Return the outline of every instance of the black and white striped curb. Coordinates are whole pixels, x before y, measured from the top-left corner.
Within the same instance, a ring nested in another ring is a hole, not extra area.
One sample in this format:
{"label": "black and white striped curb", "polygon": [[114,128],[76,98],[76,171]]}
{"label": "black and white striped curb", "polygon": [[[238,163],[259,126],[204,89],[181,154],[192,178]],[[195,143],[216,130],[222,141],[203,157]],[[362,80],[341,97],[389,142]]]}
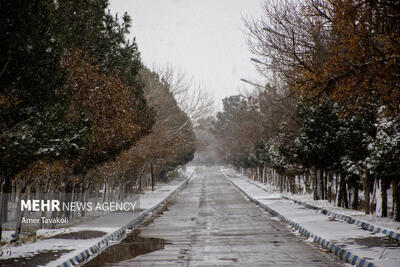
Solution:
{"label": "black and white striped curb", "polygon": [[355,255],[349,251],[327,240],[320,237],[309,231],[303,227],[299,224],[283,216],[276,211],[252,197],[248,194],[231,180],[230,178],[225,175],[226,178],[241,192],[251,201],[255,203],[261,207],[266,210],[274,216],[276,216],[280,219],[286,223],[290,225],[303,236],[307,238],[312,238],[313,242],[314,242],[333,253],[342,260],[350,264],[355,265],[358,267],[375,267],[377,266],[370,262],[359,256]]}
{"label": "black and white striped curb", "polygon": [[86,263],[91,260],[97,256],[112,244],[122,240],[128,230],[134,228],[138,224],[146,217],[155,210],[159,208],[169,198],[174,194],[180,190],[189,183],[193,176],[194,172],[188,178],[178,187],[172,191],[162,200],[152,207],[143,212],[137,217],[130,222],[113,233],[107,236],[96,244],[85,250],[74,257],[71,258],[61,264],[57,265],[57,267],[65,267],[80,266]]}
{"label": "black and white striped curb", "polygon": [[323,214],[337,218],[346,222],[350,224],[354,224],[361,227],[362,229],[374,232],[375,233],[380,233],[385,234],[385,235],[398,241],[400,241],[400,233],[397,233],[384,228],[378,227],[366,222],[360,221],[362,220],[357,220],[349,216],[338,213],[331,211],[318,207],[293,199],[290,198],[285,196],[281,196],[284,198],[288,200],[290,200],[296,203],[315,210],[320,210],[322,214]]}
{"label": "black and white striped curb", "polygon": [[[292,201],[309,209],[320,211],[322,214],[336,218],[346,222],[350,224],[354,224],[362,228],[362,229],[370,231],[374,233],[380,233],[384,234],[389,237],[396,240],[396,241],[400,241],[400,233],[395,232],[384,228],[375,226],[369,223],[361,221],[362,220],[357,220],[349,216],[331,211],[297,200],[281,195],[282,198]],[[251,181],[245,180],[247,182],[253,184],[257,186],[261,189],[267,192],[269,192],[267,190],[258,184]]]}

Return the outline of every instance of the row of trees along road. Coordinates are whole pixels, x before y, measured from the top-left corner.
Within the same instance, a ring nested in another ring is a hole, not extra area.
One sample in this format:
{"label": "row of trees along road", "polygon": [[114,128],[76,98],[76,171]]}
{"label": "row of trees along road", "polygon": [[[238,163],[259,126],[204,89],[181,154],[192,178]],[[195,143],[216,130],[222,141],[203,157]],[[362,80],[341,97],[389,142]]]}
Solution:
{"label": "row of trees along road", "polygon": [[[4,11],[0,19],[0,149],[1,209],[0,237],[3,225],[8,219],[9,201],[17,201],[31,194],[58,192],[68,198],[74,193],[118,191],[123,199],[125,193],[137,192],[159,180],[167,180],[167,172],[192,160],[195,149],[195,138],[191,119],[185,112],[190,111],[196,114],[196,110],[209,111],[211,103],[205,96],[200,104],[185,106],[187,110],[182,110],[174,97],[174,89],[179,83],[163,79],[157,74],[143,67],[135,40],[126,40],[131,24],[131,18],[126,14],[119,18],[106,11],[109,1],[71,0],[60,1],[44,0],[1,1],[0,9]],[[21,223],[16,224],[16,239],[21,231]],[[18,214],[18,222],[24,214]],[[180,86],[188,91],[190,87]]]}
{"label": "row of trees along road", "polygon": [[272,81],[265,86],[256,85],[256,89],[250,93],[226,98],[223,102],[223,111],[218,114],[212,130],[220,143],[220,153],[227,161],[243,171],[259,177],[263,180],[293,193],[302,190],[313,192],[314,199],[327,199],[342,207],[363,208],[367,214],[374,211],[381,216],[388,216],[387,192],[392,191],[393,206],[389,207],[395,220],[400,222],[400,200],[399,195],[400,165],[400,5],[398,1],[321,0],[299,1],[265,1],[263,19],[247,19],[245,23],[249,36],[249,46],[254,56],[252,60],[259,71]]}

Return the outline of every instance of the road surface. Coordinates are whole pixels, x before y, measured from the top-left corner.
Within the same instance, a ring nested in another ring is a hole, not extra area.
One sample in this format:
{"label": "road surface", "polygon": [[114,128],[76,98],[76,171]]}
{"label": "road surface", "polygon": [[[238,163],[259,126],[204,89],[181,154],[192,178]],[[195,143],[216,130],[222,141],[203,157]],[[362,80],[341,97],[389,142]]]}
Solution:
{"label": "road surface", "polygon": [[295,235],[287,226],[253,203],[248,201],[224,176],[216,167],[203,167],[195,173],[193,180],[170,202],[166,210],[149,224],[141,227],[125,244],[118,245],[108,254],[101,255],[92,262],[92,266],[157,266],[340,266],[342,262],[334,256],[321,250],[311,243],[306,242],[300,237]]}

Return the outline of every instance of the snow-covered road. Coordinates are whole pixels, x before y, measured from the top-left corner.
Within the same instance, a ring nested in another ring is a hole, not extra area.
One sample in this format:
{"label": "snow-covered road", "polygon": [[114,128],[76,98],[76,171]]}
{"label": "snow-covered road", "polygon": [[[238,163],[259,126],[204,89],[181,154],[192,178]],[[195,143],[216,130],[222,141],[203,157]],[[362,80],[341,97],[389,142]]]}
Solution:
{"label": "snow-covered road", "polygon": [[[91,262],[89,262],[89,266],[339,266],[343,263],[332,255],[321,250],[313,244],[294,234],[287,226],[253,203],[248,201],[224,176],[218,167],[202,167],[197,170],[192,180],[169,204],[167,209],[151,223],[138,229],[140,238],[121,245],[115,249],[113,253],[100,255]],[[126,250],[127,246],[133,247],[138,242],[143,242],[141,249],[146,251],[141,255],[133,254],[131,259],[127,259],[126,253],[120,253],[121,257],[115,256],[119,251]],[[156,246],[151,250],[152,243]]]}

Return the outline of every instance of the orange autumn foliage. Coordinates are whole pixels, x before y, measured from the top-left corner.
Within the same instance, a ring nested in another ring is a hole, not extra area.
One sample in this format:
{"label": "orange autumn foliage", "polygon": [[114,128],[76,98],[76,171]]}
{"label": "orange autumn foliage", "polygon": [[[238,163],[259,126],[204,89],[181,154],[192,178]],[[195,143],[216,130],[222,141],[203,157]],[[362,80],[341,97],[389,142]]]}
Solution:
{"label": "orange autumn foliage", "polygon": [[[125,149],[137,142],[142,136],[148,133],[151,126],[151,112],[141,106],[140,101],[136,101],[134,94],[134,88],[122,82],[117,72],[101,73],[96,65],[95,60],[80,50],[65,55],[62,62],[62,67],[69,71],[68,81],[71,88],[70,104],[68,110],[68,116],[77,118],[83,114],[87,116],[91,123],[90,140],[90,144],[86,152],[87,157],[94,161],[100,160],[106,160],[106,153],[117,154],[120,150]],[[141,123],[147,120],[148,124]]]}
{"label": "orange autumn foliage", "polygon": [[388,106],[392,112],[399,112],[400,94],[399,86],[400,80],[400,20],[395,18],[400,16],[400,11],[386,1],[368,1],[352,0],[348,1],[332,0],[330,1],[311,1],[312,5],[308,10],[308,15],[318,17],[329,31],[328,56],[324,64],[318,65],[312,72],[307,69],[296,70],[300,75],[295,88],[302,95],[308,98],[326,94],[330,98],[350,108],[356,108],[361,106],[365,103],[374,103]]}

